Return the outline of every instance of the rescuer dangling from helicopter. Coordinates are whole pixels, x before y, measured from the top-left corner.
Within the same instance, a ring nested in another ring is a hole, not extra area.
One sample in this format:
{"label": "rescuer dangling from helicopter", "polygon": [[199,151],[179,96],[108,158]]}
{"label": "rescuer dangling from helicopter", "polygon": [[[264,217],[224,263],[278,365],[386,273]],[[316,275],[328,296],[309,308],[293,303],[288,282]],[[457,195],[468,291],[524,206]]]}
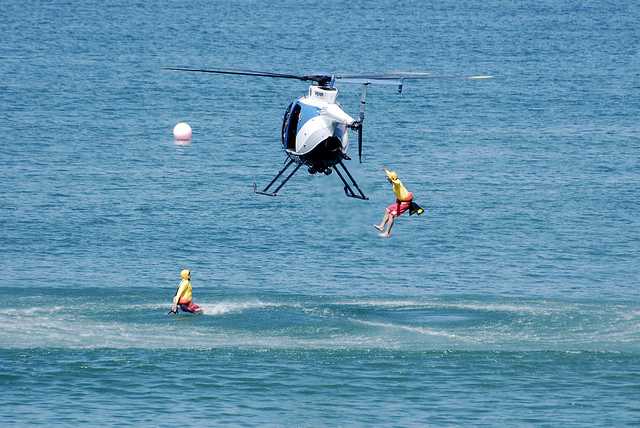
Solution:
{"label": "rescuer dangling from helicopter", "polygon": [[384,169],[388,181],[392,184],[393,191],[396,197],[396,202],[389,205],[385,210],[384,217],[379,225],[374,225],[375,228],[381,232],[380,237],[390,237],[392,228],[396,218],[408,210],[411,215],[416,214],[421,215],[425,210],[414,202],[413,201],[413,193],[408,191],[398,177],[397,172],[388,170]]}

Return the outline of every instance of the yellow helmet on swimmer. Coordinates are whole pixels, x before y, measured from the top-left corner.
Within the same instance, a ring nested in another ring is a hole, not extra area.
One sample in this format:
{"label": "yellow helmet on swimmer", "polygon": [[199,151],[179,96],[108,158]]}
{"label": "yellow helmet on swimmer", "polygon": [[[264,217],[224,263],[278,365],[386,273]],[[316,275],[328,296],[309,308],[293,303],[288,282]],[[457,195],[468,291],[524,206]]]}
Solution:
{"label": "yellow helmet on swimmer", "polygon": [[180,273],[180,277],[184,280],[189,280],[190,278],[190,270],[187,269],[183,269]]}

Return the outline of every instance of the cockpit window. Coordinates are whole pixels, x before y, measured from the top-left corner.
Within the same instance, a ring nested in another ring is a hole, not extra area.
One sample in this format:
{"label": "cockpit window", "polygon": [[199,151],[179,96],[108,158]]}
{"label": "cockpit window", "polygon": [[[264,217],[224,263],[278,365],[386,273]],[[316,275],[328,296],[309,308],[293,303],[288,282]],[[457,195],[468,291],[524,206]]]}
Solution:
{"label": "cockpit window", "polygon": [[288,113],[285,117],[283,129],[283,142],[286,149],[293,151],[295,151],[297,129],[301,110],[301,106],[296,102],[288,111]]}

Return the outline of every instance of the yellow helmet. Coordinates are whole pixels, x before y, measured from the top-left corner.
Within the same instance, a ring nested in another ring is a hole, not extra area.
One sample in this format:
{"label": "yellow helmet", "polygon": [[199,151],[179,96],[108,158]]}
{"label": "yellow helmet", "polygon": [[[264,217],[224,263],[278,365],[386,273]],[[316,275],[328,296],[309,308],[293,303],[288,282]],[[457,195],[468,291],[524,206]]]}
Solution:
{"label": "yellow helmet", "polygon": [[183,269],[180,273],[181,278],[185,280],[191,279],[190,278],[190,270],[186,269]]}

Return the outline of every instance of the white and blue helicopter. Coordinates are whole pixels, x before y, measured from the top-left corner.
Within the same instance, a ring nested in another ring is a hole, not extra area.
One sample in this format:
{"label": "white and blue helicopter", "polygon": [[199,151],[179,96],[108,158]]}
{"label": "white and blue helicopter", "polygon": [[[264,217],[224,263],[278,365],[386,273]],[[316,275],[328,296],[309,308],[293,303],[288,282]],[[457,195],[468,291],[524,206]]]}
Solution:
{"label": "white and blue helicopter", "polygon": [[[298,98],[290,104],[285,113],[282,125],[281,142],[287,158],[285,165],[265,188],[259,192],[254,183],[254,192],[275,197],[278,192],[298,170],[301,166],[306,165],[310,174],[322,173],[329,176],[334,169],[344,185],[344,192],[347,197],[366,200],[366,197],[343,162],[350,159],[347,153],[349,144],[349,129],[356,131],[358,138],[358,157],[362,163],[362,144],[367,88],[370,84],[395,84],[401,94],[405,80],[438,78],[426,72],[403,72],[379,74],[323,74],[299,75],[235,69],[203,69],[166,67],[167,70],[234,75],[282,78],[314,82],[309,88],[307,94]],[[336,100],[338,93],[336,86],[337,81],[344,83],[354,83],[362,85],[359,114],[357,120],[347,114]],[[293,164],[297,164],[274,190],[269,190]],[[462,77],[468,79],[486,79],[492,77],[482,75]]]}

